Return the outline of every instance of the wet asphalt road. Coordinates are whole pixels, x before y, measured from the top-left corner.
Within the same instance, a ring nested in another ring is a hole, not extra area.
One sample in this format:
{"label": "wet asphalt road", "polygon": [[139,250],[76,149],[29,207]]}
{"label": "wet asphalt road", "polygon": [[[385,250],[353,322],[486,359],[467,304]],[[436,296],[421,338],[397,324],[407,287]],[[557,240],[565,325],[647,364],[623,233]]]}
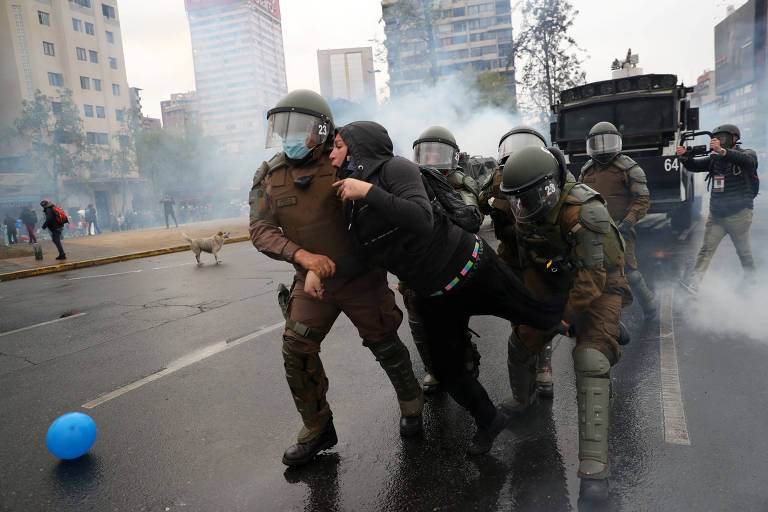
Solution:
{"label": "wet asphalt road", "polygon": [[[182,253],[3,283],[0,289],[0,511],[133,511],[304,510],[308,511],[407,510],[576,510],[578,497],[576,407],[569,339],[558,338],[554,355],[555,399],[538,405],[535,413],[509,424],[487,456],[468,460],[464,454],[474,429],[468,415],[443,394],[427,398],[424,439],[402,441],[397,433],[398,407],[388,380],[347,319],[342,316],[323,344],[323,360],[330,382],[329,398],[340,443],[307,467],[288,471],[279,461],[284,449],[293,442],[300,425],[283,375],[280,351],[281,317],[274,294],[278,282],[291,282],[291,266],[265,258],[246,243],[225,246],[222,265],[193,266],[193,255]],[[761,380],[768,357],[768,345],[741,333],[718,333],[688,320],[686,310],[692,300],[673,286],[684,265],[695,255],[702,227],[682,242],[665,230],[648,226],[641,233],[640,262],[652,286],[670,296],[683,410],[690,446],[665,442],[659,324],[644,325],[637,305],[624,312],[634,338],[613,374],[616,396],[613,407],[611,492],[605,510],[767,510],[768,458],[766,392]],[[45,430],[57,416],[70,411],[88,412],[100,430],[90,454],[72,462],[61,462],[45,450]],[[480,336],[481,378],[495,402],[508,392],[505,361],[508,324],[493,317],[476,317],[470,325]],[[727,240],[712,266],[726,265],[736,257]],[[82,406],[122,387],[124,392],[87,410]],[[753,236],[768,241],[768,224],[757,219]],[[406,322],[399,334],[416,356]],[[84,314],[53,323],[36,326],[72,312]]]}

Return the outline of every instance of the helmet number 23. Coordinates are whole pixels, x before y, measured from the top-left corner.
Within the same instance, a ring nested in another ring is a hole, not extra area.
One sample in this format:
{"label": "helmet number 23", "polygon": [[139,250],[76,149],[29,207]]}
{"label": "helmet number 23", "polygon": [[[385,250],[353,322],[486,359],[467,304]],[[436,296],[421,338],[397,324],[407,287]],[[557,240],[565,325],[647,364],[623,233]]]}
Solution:
{"label": "helmet number 23", "polygon": [[679,162],[677,158],[667,158],[664,162],[664,168],[666,172],[670,172],[673,170],[678,171],[679,169]]}
{"label": "helmet number 23", "polygon": [[328,126],[325,124],[321,124],[318,129],[318,134],[322,136],[323,135],[327,135],[328,133]]}

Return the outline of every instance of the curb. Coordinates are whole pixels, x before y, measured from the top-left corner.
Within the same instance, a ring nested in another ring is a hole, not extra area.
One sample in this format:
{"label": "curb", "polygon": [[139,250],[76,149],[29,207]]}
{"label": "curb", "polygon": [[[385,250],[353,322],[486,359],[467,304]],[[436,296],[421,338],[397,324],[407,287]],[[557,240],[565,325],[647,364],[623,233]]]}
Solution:
{"label": "curb", "polygon": [[[126,254],[117,256],[107,257],[48,266],[30,269],[26,269],[12,272],[0,274],[0,282],[42,275],[52,273],[72,270],[143,258],[185,251],[190,249],[190,245],[184,245]],[[236,243],[250,240],[250,236],[242,236],[225,239],[225,244]]]}

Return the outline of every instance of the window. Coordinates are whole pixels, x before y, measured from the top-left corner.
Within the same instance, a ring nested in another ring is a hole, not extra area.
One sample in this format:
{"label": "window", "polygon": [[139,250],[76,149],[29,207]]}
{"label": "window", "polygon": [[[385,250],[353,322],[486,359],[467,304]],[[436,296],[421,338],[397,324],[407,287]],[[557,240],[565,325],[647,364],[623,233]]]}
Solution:
{"label": "window", "polygon": [[463,7],[459,8],[454,8],[453,11],[453,17],[461,17],[465,15],[465,8]]}
{"label": "window", "polygon": [[97,106],[95,107],[96,111],[96,117],[99,118],[105,118],[105,108],[102,106]]}
{"label": "window", "polygon": [[115,19],[116,17],[115,11],[114,7],[106,4],[102,4],[102,12],[103,16],[109,19]]}
{"label": "window", "polygon": [[111,69],[117,69],[117,59],[113,57],[109,57],[109,64]]}
{"label": "window", "polygon": [[42,11],[38,11],[38,15],[39,23],[42,25],[50,26],[50,22],[49,13]]}
{"label": "window", "polygon": [[84,115],[87,117],[94,117],[93,105],[88,104],[84,104]]}
{"label": "window", "polygon": [[112,89],[114,97],[115,96],[120,96],[120,88],[119,84],[112,84]]}
{"label": "window", "polygon": [[89,50],[89,54],[90,62],[94,63],[98,63],[98,52],[91,50]]}
{"label": "window", "polygon": [[74,31],[81,32],[83,31],[82,25],[82,21],[81,20],[76,18],[72,18],[72,22]]}
{"label": "window", "polygon": [[95,144],[108,145],[108,138],[107,133],[93,132],[86,132],[88,144]]}
{"label": "window", "polygon": [[115,112],[116,120],[122,122],[124,117],[124,113],[123,109],[116,109]]}
{"label": "window", "polygon": [[53,86],[57,86],[59,87],[63,86],[63,75],[59,73],[56,73],[48,72],[48,75],[49,85]]}
{"label": "window", "polygon": [[109,42],[107,43],[114,43],[114,36],[113,32],[109,31],[105,31],[107,41]]}
{"label": "window", "polygon": [[85,49],[80,47],[76,47],[77,60],[86,61],[87,59],[87,53]]}
{"label": "window", "polygon": [[91,0],[70,0],[70,2],[77,4],[83,7],[90,8],[91,6]]}
{"label": "window", "polygon": [[43,47],[45,56],[46,55],[53,56],[55,55],[54,50],[54,44],[52,43],[43,41]]}
{"label": "window", "polygon": [[85,23],[85,32],[90,35],[95,35],[94,25],[92,23],[86,22]]}
{"label": "window", "polygon": [[81,88],[84,89],[90,89],[90,81],[89,77],[81,76],[80,75],[80,80]]}
{"label": "window", "polygon": [[93,89],[96,91],[100,91],[102,90],[101,85],[101,81],[102,80],[93,78],[92,81],[93,85]]}

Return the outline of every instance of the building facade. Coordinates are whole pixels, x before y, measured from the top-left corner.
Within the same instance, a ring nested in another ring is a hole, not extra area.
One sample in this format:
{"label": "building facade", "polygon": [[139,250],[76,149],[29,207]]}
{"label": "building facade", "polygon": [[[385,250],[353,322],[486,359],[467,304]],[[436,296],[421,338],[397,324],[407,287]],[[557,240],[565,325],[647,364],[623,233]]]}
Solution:
{"label": "building facade", "polygon": [[199,125],[199,109],[197,97],[195,90],[184,93],[179,93],[171,94],[171,100],[161,101],[162,123],[164,129],[178,136],[186,136],[189,130],[196,129]]}
{"label": "building facade", "polygon": [[394,96],[417,91],[446,77],[457,75],[468,68],[476,72],[489,71],[498,72],[504,76],[510,91],[515,91],[514,69],[508,57],[513,39],[510,1],[464,0],[433,2],[429,0],[382,0],[382,9],[386,38],[384,42],[387,49],[390,81],[390,94]]}
{"label": "building facade", "polygon": [[265,141],[266,113],[287,91],[279,0],[185,0],[191,34],[200,126],[205,135],[215,137],[229,152],[246,152],[262,149]]}
{"label": "building facade", "polygon": [[[768,0],[749,0],[738,9],[729,8],[726,18],[715,26],[715,92],[717,99],[710,108],[702,111],[702,117],[710,116],[718,123],[732,123],[739,126],[745,146],[756,149],[763,158],[768,157],[768,80],[766,76],[766,67],[768,67],[768,30],[766,20],[768,9]],[[711,126],[701,126],[705,129],[711,129]]]}
{"label": "building facade", "polygon": [[[117,0],[38,0],[34,1],[0,0],[0,128],[10,128],[22,112],[22,101],[34,99],[36,89],[52,99],[53,115],[57,116],[57,101],[67,88],[82,121],[87,143],[104,154],[118,148],[124,113],[130,106],[129,88],[127,83]],[[86,165],[76,170],[75,176],[58,177],[58,183],[53,182],[53,170],[37,169],[23,154],[27,149],[23,143],[0,148],[0,206],[16,206],[35,203],[44,197],[52,198],[56,192],[62,205],[70,208],[81,208],[90,203],[95,203],[102,219],[124,208],[124,201],[130,201],[131,193],[125,193],[126,180],[132,185],[139,181],[135,166],[116,171],[109,165]],[[42,176],[47,173],[51,176],[47,180]]]}
{"label": "building facade", "polygon": [[317,50],[319,76],[321,95],[329,100],[342,99],[355,103],[364,104],[373,104],[376,100],[375,74],[372,47],[362,47],[360,48],[352,48],[321,50]]}

